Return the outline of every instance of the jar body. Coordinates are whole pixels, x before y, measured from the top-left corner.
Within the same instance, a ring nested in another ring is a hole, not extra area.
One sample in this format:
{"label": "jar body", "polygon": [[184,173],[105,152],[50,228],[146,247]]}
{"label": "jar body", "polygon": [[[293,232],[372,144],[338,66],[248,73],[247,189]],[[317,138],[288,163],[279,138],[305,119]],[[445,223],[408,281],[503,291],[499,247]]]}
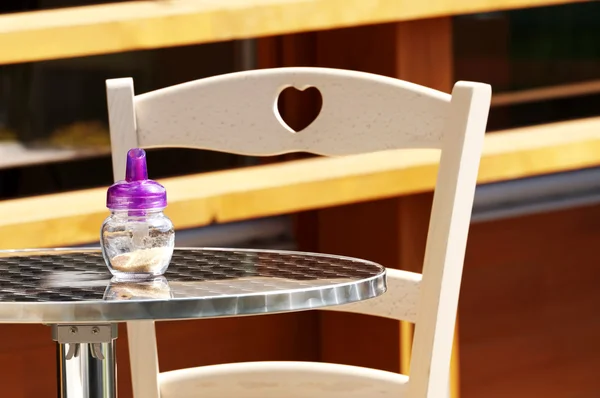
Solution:
{"label": "jar body", "polygon": [[125,210],[111,211],[111,215],[104,221],[101,230],[101,246],[104,259],[111,273],[116,277],[122,279],[136,279],[162,275],[168,268],[174,249],[174,230],[172,222],[162,211],[163,209],[155,210]]}

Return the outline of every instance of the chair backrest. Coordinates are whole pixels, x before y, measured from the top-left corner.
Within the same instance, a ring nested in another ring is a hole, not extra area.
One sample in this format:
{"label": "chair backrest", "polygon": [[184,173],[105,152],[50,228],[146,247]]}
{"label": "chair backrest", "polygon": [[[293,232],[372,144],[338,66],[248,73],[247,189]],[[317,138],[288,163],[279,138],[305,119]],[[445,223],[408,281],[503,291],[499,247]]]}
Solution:
{"label": "chair backrest", "polygon": [[[250,155],[271,155],[299,151],[328,155],[343,155],[406,148],[433,148],[441,150],[440,165],[435,190],[416,316],[405,318],[416,323],[408,394],[412,398],[440,397],[448,391],[448,372],[465,250],[478,169],[491,97],[491,87],[484,83],[456,82],[451,95],[396,79],[359,72],[319,68],[279,68],[240,72],[195,81],[135,96],[131,79],[107,80],[108,104],[115,179],[123,179],[126,151],[133,147],[186,147],[208,149]],[[295,132],[286,125],[277,111],[277,98],[284,89],[291,86],[301,90],[313,86],[322,94],[322,108],[316,119],[303,131]],[[129,338],[131,356],[157,352]],[[139,328],[148,328],[149,324],[139,322]],[[398,305],[393,301],[385,306]]]}
{"label": "chair backrest", "polygon": [[[107,89],[114,171],[116,180],[124,178],[126,151],[133,147],[181,147],[200,148],[239,154],[263,156],[302,151],[326,155],[342,155],[402,148],[442,148],[450,110],[454,107],[448,94],[392,78],[359,72],[320,68],[277,68],[233,73],[194,81],[135,96],[132,78],[107,80]],[[322,106],[319,116],[305,129],[298,134],[284,123],[277,109],[277,100],[281,92],[289,86],[302,90],[312,86],[317,87],[322,96]],[[470,92],[480,85],[458,83],[460,88]]]}

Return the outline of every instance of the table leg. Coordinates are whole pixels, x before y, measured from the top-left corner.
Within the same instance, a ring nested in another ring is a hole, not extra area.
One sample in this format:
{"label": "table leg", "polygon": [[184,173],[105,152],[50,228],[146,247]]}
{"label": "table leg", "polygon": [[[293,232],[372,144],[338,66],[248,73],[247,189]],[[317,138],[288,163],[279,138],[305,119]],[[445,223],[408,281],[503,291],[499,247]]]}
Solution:
{"label": "table leg", "polygon": [[115,341],[117,334],[117,324],[108,324],[102,325],[52,325],[53,338],[57,343],[58,387],[58,398],[117,398]]}

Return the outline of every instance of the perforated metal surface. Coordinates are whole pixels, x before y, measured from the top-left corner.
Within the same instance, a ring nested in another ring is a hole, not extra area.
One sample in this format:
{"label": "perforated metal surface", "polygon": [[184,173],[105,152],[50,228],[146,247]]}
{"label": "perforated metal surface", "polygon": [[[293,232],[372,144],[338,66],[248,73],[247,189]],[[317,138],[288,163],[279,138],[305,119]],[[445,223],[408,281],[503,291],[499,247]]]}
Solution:
{"label": "perforated metal surface", "polygon": [[303,310],[363,300],[380,295],[385,291],[385,272],[383,267],[371,262],[343,257],[293,252],[222,249],[177,249],[165,277],[133,282],[112,281],[99,249],[84,250],[0,251],[0,322],[42,323],[107,322],[147,319],[168,319],[201,318]]}

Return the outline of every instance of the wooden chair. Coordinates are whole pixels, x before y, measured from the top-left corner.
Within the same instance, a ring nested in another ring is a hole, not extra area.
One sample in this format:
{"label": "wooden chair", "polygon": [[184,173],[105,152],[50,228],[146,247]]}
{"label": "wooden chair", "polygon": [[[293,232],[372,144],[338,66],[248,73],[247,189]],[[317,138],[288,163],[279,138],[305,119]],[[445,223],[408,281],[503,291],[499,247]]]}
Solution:
{"label": "wooden chair", "polygon": [[[484,83],[456,82],[451,95],[396,79],[359,72],[320,68],[281,68],[249,71],[218,76],[191,82],[135,96],[131,78],[107,80],[108,101],[115,181],[124,177],[126,151],[133,147],[193,147],[241,154],[266,156],[300,151],[326,155],[346,155],[394,149],[431,148],[442,150],[433,204],[422,275],[389,269],[388,292],[379,298],[330,309],[382,316],[416,323],[409,376],[365,368],[332,364],[296,362],[256,362],[207,366],[159,374],[154,322],[129,322],[128,330],[134,393],[136,398],[309,397],[379,397],[440,398],[448,395],[449,369],[463,263],[478,169],[491,97],[491,88]],[[316,119],[304,130],[296,132],[287,126],[277,111],[277,98],[284,89],[291,86],[301,90],[314,85],[322,94],[322,109]]]}

